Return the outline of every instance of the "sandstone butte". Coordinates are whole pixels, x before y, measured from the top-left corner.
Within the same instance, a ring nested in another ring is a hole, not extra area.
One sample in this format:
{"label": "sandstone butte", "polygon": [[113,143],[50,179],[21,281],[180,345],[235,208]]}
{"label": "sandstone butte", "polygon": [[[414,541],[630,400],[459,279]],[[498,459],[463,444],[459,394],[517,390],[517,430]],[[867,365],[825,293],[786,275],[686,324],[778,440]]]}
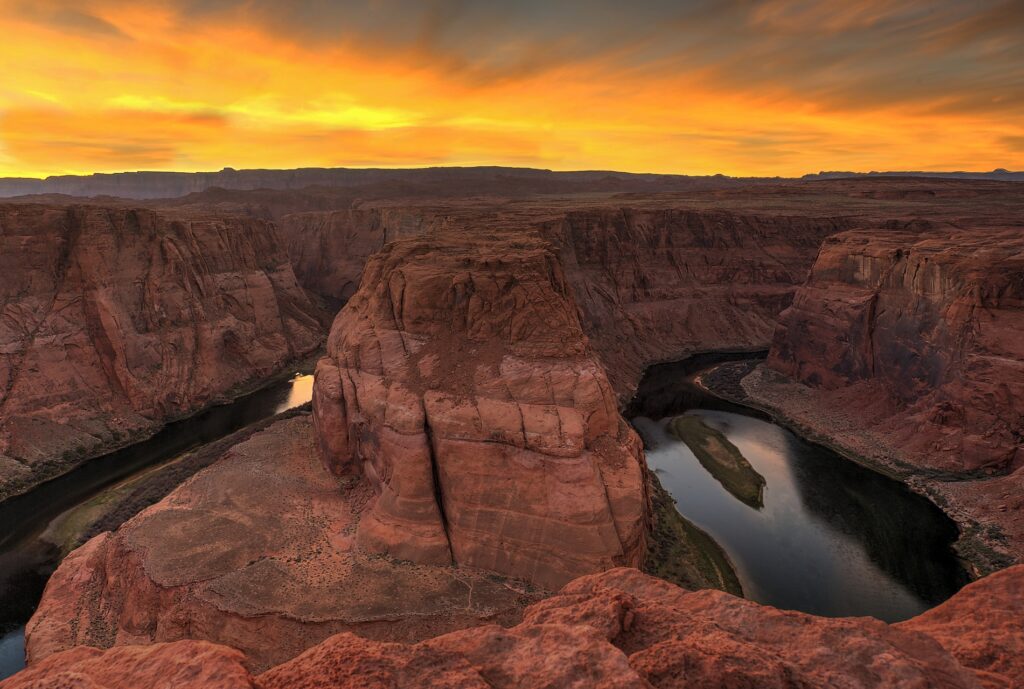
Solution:
{"label": "sandstone butte", "polygon": [[642,558],[649,515],[645,466],[640,439],[619,414],[617,399],[583,331],[568,283],[557,256],[539,236],[521,234],[507,240],[479,239],[470,234],[450,232],[393,242],[369,260],[359,290],[337,317],[315,377],[313,413],[324,458],[331,472],[365,478],[374,490],[373,504],[360,521],[355,538],[361,549],[428,564],[478,567],[553,588],[578,575],[620,565],[637,565]]}
{"label": "sandstone butte", "polygon": [[90,206],[44,206],[32,204],[3,204],[0,208],[0,418],[0,498],[16,494],[91,457],[149,434],[171,419],[186,415],[263,379],[317,348],[323,337],[318,311],[298,283],[273,224],[249,218],[157,213],[151,210]]}
{"label": "sandstone butte", "polygon": [[[347,630],[381,640],[413,640],[486,620],[515,621],[525,603],[574,577],[624,564],[640,564],[650,517],[645,466],[638,437],[618,414],[618,399],[583,328],[558,248],[538,232],[503,233],[491,238],[452,231],[393,242],[370,260],[358,290],[336,319],[314,386],[315,434],[306,418],[282,422],[233,449],[228,456],[113,533],[98,536],[66,559],[52,579],[26,634],[31,662],[77,645],[108,646],[198,638],[233,645],[259,669],[280,663],[334,633]],[[327,469],[313,463],[319,450]]]}
{"label": "sandstone butte", "polygon": [[1024,228],[978,231],[945,229],[912,233],[871,230],[846,232],[827,239],[805,285],[798,290],[792,306],[782,314],[767,364],[741,381],[750,398],[865,459],[908,477],[1009,561],[1024,558],[1024,336]]}
{"label": "sandstone butte", "polygon": [[193,640],[100,649],[78,646],[37,662],[0,685],[1,689],[41,689],[48,687],[187,689],[414,689],[429,687],[456,689],[721,689],[817,687],[920,689],[1011,689],[1022,686],[1024,675],[1024,566],[1016,566],[975,582],[938,607],[909,621],[891,626],[871,618],[823,618],[766,607],[713,590],[690,592],[632,569],[620,568],[575,579],[557,594],[527,608],[520,623],[509,628],[489,624],[410,643],[377,642],[346,632],[330,637],[294,658],[257,674],[248,667],[242,653],[228,646]]}

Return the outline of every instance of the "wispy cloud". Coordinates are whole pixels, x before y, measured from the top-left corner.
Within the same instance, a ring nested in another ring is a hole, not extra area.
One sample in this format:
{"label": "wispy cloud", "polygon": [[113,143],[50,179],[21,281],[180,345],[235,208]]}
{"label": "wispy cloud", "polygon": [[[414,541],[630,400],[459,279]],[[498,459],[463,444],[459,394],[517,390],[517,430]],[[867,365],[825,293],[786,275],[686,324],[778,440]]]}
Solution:
{"label": "wispy cloud", "polygon": [[7,68],[0,90],[0,173],[44,174],[69,170],[149,167],[194,169],[234,165],[503,163],[731,174],[792,174],[826,168],[1024,167],[1019,142],[1024,135],[1024,6],[1017,0],[852,0],[645,0],[630,4],[609,0],[373,0],[366,2],[239,0],[36,0],[0,0],[0,57]]}

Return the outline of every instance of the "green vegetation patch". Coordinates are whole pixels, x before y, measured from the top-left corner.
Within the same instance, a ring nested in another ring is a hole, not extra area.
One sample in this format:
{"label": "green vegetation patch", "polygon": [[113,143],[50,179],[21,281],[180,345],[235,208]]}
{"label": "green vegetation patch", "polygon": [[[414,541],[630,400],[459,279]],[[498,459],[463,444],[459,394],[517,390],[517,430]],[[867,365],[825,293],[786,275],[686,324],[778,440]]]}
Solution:
{"label": "green vegetation patch", "polygon": [[684,415],[672,419],[668,425],[669,431],[687,445],[705,469],[731,494],[745,504],[756,509],[761,509],[764,505],[765,478],[755,470],[735,445],[730,442],[722,433],[704,423],[699,417],[692,415]]}
{"label": "green vegetation patch", "polygon": [[714,539],[680,514],[672,497],[661,485],[656,475],[648,471],[648,482],[652,503],[653,522],[643,571],[690,590],[714,588],[739,596],[743,595],[741,584],[726,553]]}

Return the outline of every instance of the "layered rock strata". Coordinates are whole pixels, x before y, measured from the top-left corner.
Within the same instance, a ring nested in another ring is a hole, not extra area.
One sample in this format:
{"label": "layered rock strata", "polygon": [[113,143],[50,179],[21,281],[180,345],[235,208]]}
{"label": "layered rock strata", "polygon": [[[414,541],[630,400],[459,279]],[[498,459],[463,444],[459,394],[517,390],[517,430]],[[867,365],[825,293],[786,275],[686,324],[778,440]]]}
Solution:
{"label": "layered rock strata", "polygon": [[649,508],[640,440],[618,413],[616,397],[586,336],[558,257],[540,237],[526,232],[506,239],[449,232],[391,243],[369,261],[360,288],[339,315],[328,338],[327,357],[318,364],[313,404],[320,445],[327,466],[337,475],[363,477],[375,488],[371,506],[354,535],[362,549],[429,564],[471,566],[522,578],[546,587],[557,586],[578,575],[642,561]]}
{"label": "layered rock strata", "polygon": [[582,314],[582,324],[607,368],[609,378],[624,401],[629,398],[650,363],[679,359],[698,350],[763,350],[771,340],[779,315],[790,303],[794,290],[805,278],[823,238],[850,226],[851,219],[830,216],[756,215],[717,210],[620,208],[571,211],[562,219],[544,225],[544,232],[557,246]]}
{"label": "layered rock strata", "polygon": [[949,232],[916,234],[864,231],[846,233],[826,240],[806,284],[798,292],[792,307],[783,314],[767,365],[811,387],[846,397],[856,387],[859,399],[856,407],[875,432],[888,437],[913,466],[952,472],[997,471],[1024,466],[1024,337],[1024,231],[1015,229],[1002,232]]}
{"label": "layered rock strata", "polygon": [[306,288],[332,299],[345,300],[355,292],[368,257],[394,239],[447,230],[468,235],[514,237],[540,232],[556,249],[580,311],[582,326],[605,365],[611,383],[623,400],[629,397],[647,365],[704,350],[766,349],[781,311],[789,305],[795,288],[804,280],[824,237],[852,226],[850,218],[821,215],[756,215],[744,212],[616,205],[520,202],[507,209],[498,203],[357,203],[345,210],[285,214],[280,220],[298,278]]}
{"label": "layered rock strata", "polygon": [[0,499],[66,470],[83,459],[153,432],[168,420],[193,412],[281,369],[287,363],[316,349],[323,337],[317,309],[297,283],[287,255],[271,223],[251,219],[188,215],[172,216],[151,211],[91,206],[52,207],[23,204],[0,206],[0,406]]}
{"label": "layered rock strata", "polygon": [[354,546],[359,525],[374,497],[367,482],[335,479],[316,460],[316,441],[308,414],[280,421],[231,449],[221,460],[193,477],[165,499],[136,516],[117,531],[98,535],[67,557],[50,580],[37,611],[25,630],[30,665],[69,648],[84,646],[101,648],[196,639],[229,645],[244,652],[247,667],[258,670],[281,663],[334,634],[349,630],[368,638],[391,641],[414,641],[488,621],[509,624],[518,620],[524,605],[539,596],[522,584],[472,569],[402,563],[361,551]]}
{"label": "layered rock strata", "polygon": [[413,208],[370,206],[365,208],[354,205],[348,209],[288,214],[279,221],[297,277],[306,288],[334,300],[347,300],[356,290],[367,260],[387,243],[399,238],[416,235],[444,224],[444,217],[425,210]]}
{"label": "layered rock strata", "polygon": [[1024,231],[989,229],[974,231],[936,231],[906,234],[878,230],[849,232],[827,239],[809,278],[782,317],[767,365],[744,378],[741,384],[752,401],[794,421],[808,433],[901,476],[932,497],[964,527],[968,538],[992,549],[991,554],[968,553],[976,562],[1024,559],[1024,337]]}
{"label": "layered rock strata", "polygon": [[938,608],[906,622],[891,626],[871,618],[828,619],[762,606],[715,591],[690,592],[624,567],[572,581],[558,595],[527,608],[522,623],[510,628],[488,625],[451,633],[414,644],[382,643],[342,632],[297,657],[255,676],[249,674],[235,649],[192,641],[108,650],[77,648],[49,657],[1,684],[2,689],[28,689],[76,680],[103,689],[131,686],[162,686],[166,678],[177,678],[177,686],[214,689],[420,688],[439,687],[514,689],[525,687],[628,689],[845,687],[850,689],[884,687],[923,689],[1008,689],[1024,682],[1024,610],[1019,592],[1024,583],[1024,567],[1016,567],[972,584]]}

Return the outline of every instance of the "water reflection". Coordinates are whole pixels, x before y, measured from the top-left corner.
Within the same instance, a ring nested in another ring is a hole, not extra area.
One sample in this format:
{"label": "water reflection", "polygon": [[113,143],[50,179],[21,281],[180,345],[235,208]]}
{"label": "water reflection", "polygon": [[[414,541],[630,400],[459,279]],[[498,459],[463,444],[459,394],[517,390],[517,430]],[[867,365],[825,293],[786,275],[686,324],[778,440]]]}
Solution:
{"label": "water reflection", "polygon": [[[668,491],[677,499],[680,511],[717,540],[733,560],[747,596],[759,602],[828,616],[871,615],[887,621],[904,620],[946,599],[966,582],[967,576],[950,547],[957,534],[955,525],[936,507],[901,484],[848,461],[823,448],[805,442],[771,422],[743,412],[741,408],[710,399],[689,383],[678,367],[667,371],[675,384],[647,382],[656,402],[645,409],[663,413],[667,418],[636,417],[632,420],[646,442],[648,462]],[[763,509],[754,511],[733,496],[703,467],[686,444],[667,431],[671,418],[685,410],[724,435],[766,480]],[[643,407],[643,387],[637,403]],[[669,388],[686,389],[671,395]]]}

